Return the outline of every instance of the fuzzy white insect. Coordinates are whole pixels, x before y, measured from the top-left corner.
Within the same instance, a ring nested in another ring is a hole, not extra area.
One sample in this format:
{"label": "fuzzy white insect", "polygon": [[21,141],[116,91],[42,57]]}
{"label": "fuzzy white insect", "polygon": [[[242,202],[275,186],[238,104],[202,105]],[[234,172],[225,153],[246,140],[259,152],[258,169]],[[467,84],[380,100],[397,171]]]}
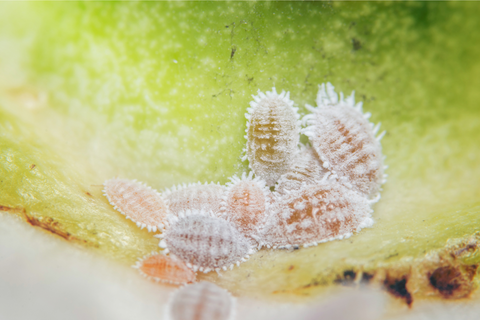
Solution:
{"label": "fuzzy white insect", "polygon": [[168,213],[168,202],[164,199],[160,193],[142,183],[132,180],[114,178],[104,182],[104,194],[115,209],[136,223],[139,228],[146,228],[150,231],[156,232],[158,228],[162,228]]}
{"label": "fuzzy white insect", "polygon": [[277,196],[276,201],[270,208],[269,219],[265,227],[262,242],[262,246],[288,248],[301,245],[306,246],[314,245],[323,242],[350,237],[353,232],[372,225],[373,221],[371,217],[371,202],[357,192],[347,188],[334,179],[330,179],[326,177],[315,185],[307,186],[300,190],[285,196]]}
{"label": "fuzzy white insect", "polygon": [[217,183],[203,183],[198,182],[193,184],[175,186],[164,191],[163,193],[169,204],[169,209],[171,214],[177,215],[181,212],[184,212],[188,210],[202,210],[206,212],[212,212],[218,217],[221,213],[221,203],[224,196],[225,187]]}
{"label": "fuzzy white insect", "polygon": [[354,93],[344,100],[342,92],[339,98],[332,85],[329,83],[321,85],[317,97],[317,107],[305,106],[313,113],[305,116],[302,120],[308,126],[301,131],[308,137],[313,147],[323,162],[323,166],[339,177],[341,182],[365,195],[371,199],[376,197],[379,193],[381,185],[385,182],[383,159],[380,141],[385,132],[376,137],[380,125],[375,126],[368,121],[370,113],[362,114],[362,102],[355,104]]}
{"label": "fuzzy white insect", "polygon": [[309,146],[305,146],[301,145],[300,151],[295,158],[294,164],[290,167],[289,171],[280,177],[276,186],[275,191],[283,195],[285,195],[300,190],[306,186],[315,184],[316,182],[321,181],[324,176],[330,172],[322,166],[322,162],[313,148]]}
{"label": "fuzzy white insect", "polygon": [[191,268],[196,272],[198,270],[206,273],[212,270],[220,271],[220,268],[227,271],[227,267],[233,268],[235,264],[239,264],[249,258],[249,254],[255,253],[254,251],[246,238],[229,222],[212,214],[201,211],[188,211],[182,212],[177,216],[168,215],[168,223],[163,234],[154,236],[162,239],[159,244],[160,247],[165,248],[166,253],[172,253],[187,263],[187,266]]}
{"label": "fuzzy white insect", "polygon": [[235,176],[230,178],[231,182],[227,183],[227,189],[222,204],[223,218],[236,226],[240,232],[248,238],[258,242],[259,236],[261,232],[261,228],[265,222],[269,199],[270,190],[265,186],[265,181],[258,177],[253,178],[253,172],[250,172],[248,176],[244,172],[241,178]]}
{"label": "fuzzy white insect", "polygon": [[217,286],[212,283],[203,281],[201,282],[185,286],[174,293],[168,307],[168,312],[170,320],[234,320],[235,300],[228,291]]}
{"label": "fuzzy white insect", "polygon": [[191,269],[187,267],[185,263],[173,255],[167,256],[162,253],[153,253],[150,255],[146,255],[143,259],[139,259],[133,267],[139,270],[140,274],[149,279],[154,281],[179,285],[194,282],[196,279],[196,275]]}
{"label": "fuzzy white insect", "polygon": [[255,175],[260,177],[265,180],[268,186],[273,186],[283,173],[288,171],[294,160],[298,148],[300,129],[300,125],[298,109],[293,107],[293,102],[289,98],[289,92],[282,91],[279,95],[273,87],[271,92],[262,93],[258,90],[258,96],[252,96],[254,101],[250,102],[251,108],[247,109],[248,113],[244,115],[248,119],[247,123],[246,136],[247,141],[244,160],[248,158],[250,168],[254,171]]}

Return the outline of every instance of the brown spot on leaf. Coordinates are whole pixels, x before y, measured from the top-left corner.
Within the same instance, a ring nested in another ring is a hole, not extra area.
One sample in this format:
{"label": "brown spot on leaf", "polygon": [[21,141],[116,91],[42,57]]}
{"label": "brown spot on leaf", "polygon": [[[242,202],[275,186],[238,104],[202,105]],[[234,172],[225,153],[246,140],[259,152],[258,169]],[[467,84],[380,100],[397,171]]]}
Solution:
{"label": "brown spot on leaf", "polygon": [[343,275],[336,277],[338,278],[334,280],[335,283],[340,284],[346,286],[352,286],[356,284],[354,283],[356,276],[356,272],[352,270],[347,270],[343,272]]}
{"label": "brown spot on leaf", "polygon": [[57,221],[50,217],[35,217],[26,213],[26,211],[23,211],[26,220],[30,225],[41,228],[46,231],[53,234],[61,237],[68,241],[80,242],[85,244],[89,243],[87,240],[81,239],[77,237],[62,229],[61,224]]}
{"label": "brown spot on leaf", "polygon": [[468,296],[473,291],[473,285],[472,281],[476,273],[478,265],[472,266],[464,266],[463,268],[459,266],[445,266],[437,268],[431,273],[428,276],[430,283],[444,298],[456,299]]}
{"label": "brown spot on leaf", "polygon": [[85,194],[91,197],[93,196],[88,192],[85,192]]}
{"label": "brown spot on leaf", "polygon": [[405,300],[409,307],[411,307],[413,300],[411,293],[408,291],[406,285],[408,280],[407,276],[404,276],[400,278],[394,278],[387,276],[385,280],[384,281],[384,285],[387,291],[394,296],[401,298]]}
{"label": "brown spot on leaf", "polygon": [[12,207],[0,205],[0,211],[10,212],[15,213],[24,213],[26,212],[25,208],[21,207]]}
{"label": "brown spot on leaf", "polygon": [[290,265],[288,269],[288,271],[290,271],[294,269],[294,265]]}
{"label": "brown spot on leaf", "polygon": [[35,164],[31,164],[29,168],[31,170],[35,168],[37,166]]}

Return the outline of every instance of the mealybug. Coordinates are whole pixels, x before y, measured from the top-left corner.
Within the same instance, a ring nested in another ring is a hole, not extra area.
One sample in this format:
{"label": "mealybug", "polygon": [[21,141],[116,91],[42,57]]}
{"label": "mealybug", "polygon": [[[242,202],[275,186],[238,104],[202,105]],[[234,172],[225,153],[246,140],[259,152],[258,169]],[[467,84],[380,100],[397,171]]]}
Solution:
{"label": "mealybug", "polygon": [[289,98],[289,93],[283,92],[278,95],[274,87],[272,91],[265,94],[259,91],[257,96],[252,96],[254,101],[250,102],[251,108],[247,109],[248,113],[244,115],[248,119],[247,123],[246,136],[247,141],[244,160],[248,158],[250,167],[254,172],[258,176],[265,180],[268,186],[273,186],[282,174],[288,171],[292,164],[298,148],[300,128],[298,109],[293,107],[293,102]]}
{"label": "mealybug", "polygon": [[157,253],[145,257],[137,262],[133,267],[139,270],[140,273],[147,278],[154,281],[175,284],[184,284],[194,282],[196,278],[195,273],[187,267],[185,263],[180,260],[173,255],[167,256],[161,253]]}
{"label": "mealybug", "polygon": [[168,207],[167,203],[160,193],[149,187],[135,180],[131,180],[114,178],[104,182],[104,193],[107,198],[114,208],[136,223],[142,229],[146,227],[149,231],[157,232],[157,229],[162,227],[168,213]]}
{"label": "mealybug", "polygon": [[227,267],[233,268],[234,265],[246,260],[253,251],[247,239],[236,229],[234,225],[224,219],[213,216],[212,214],[201,211],[189,211],[179,213],[178,216],[169,215],[167,224],[164,233],[155,237],[163,238],[160,242],[159,247],[166,248],[164,252],[169,252],[186,262],[188,267],[192,268],[195,271],[199,270],[206,273],[212,270],[220,271],[220,268],[227,271]]}
{"label": "mealybug", "polygon": [[329,171],[322,166],[322,161],[321,161],[313,148],[309,146],[301,146],[301,148],[295,159],[294,163],[286,173],[280,177],[276,186],[275,191],[281,194],[286,194],[297,191],[308,185],[312,185],[321,180]]}
{"label": "mealybug", "polygon": [[213,212],[216,216],[220,215],[221,209],[221,202],[224,195],[225,187],[221,185],[212,182],[203,184],[199,182],[200,183],[175,186],[170,189],[167,189],[164,193],[165,197],[168,201],[169,205],[170,213],[176,215],[181,212],[184,212],[188,210],[202,210],[206,212]]}
{"label": "mealybug", "polygon": [[341,182],[365,195],[371,199],[377,196],[385,179],[382,153],[380,141],[384,133],[375,138],[375,134],[379,131],[379,125],[375,126],[368,121],[370,113],[362,114],[362,103],[355,104],[354,94],[344,100],[342,92],[339,99],[331,83],[321,85],[317,98],[317,107],[306,106],[313,114],[306,115],[303,120],[308,126],[301,131],[308,136],[311,144],[323,162],[323,166],[339,177]]}
{"label": "mealybug", "polygon": [[271,247],[309,246],[322,242],[350,237],[353,232],[372,225],[371,212],[370,201],[358,193],[345,187],[335,180],[331,179],[325,179],[315,185],[308,186],[294,193],[284,196],[277,196],[276,202],[270,206],[269,219],[265,227],[262,241],[264,246]]}
{"label": "mealybug", "polygon": [[238,229],[242,233],[247,237],[258,241],[260,230],[265,221],[268,204],[268,196],[270,192],[266,186],[264,181],[257,177],[253,179],[253,171],[248,176],[244,173],[241,179],[235,176],[231,178],[231,182],[227,184],[227,188],[223,202],[223,217],[228,221],[232,222]]}
{"label": "mealybug", "polygon": [[173,320],[232,320],[234,312],[234,299],[228,291],[219,287],[212,283],[203,281],[201,282],[185,286],[181,288],[173,295],[168,308],[170,318]]}

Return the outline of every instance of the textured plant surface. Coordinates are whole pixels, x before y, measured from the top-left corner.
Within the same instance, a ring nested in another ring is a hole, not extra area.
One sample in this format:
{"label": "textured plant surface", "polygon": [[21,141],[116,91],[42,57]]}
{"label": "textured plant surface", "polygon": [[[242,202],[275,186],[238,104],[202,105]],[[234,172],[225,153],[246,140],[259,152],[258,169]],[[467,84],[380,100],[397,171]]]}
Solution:
{"label": "textured plant surface", "polygon": [[314,295],[330,284],[375,281],[410,304],[415,297],[465,298],[477,287],[476,265],[480,262],[476,232],[480,230],[480,151],[478,147],[480,86],[480,39],[477,3],[278,2],[274,3],[216,2],[143,3],[0,3],[0,207],[25,219],[28,223],[128,265],[157,248],[157,239],[114,210],[102,194],[102,182],[115,176],[142,181],[159,190],[180,183],[215,181],[225,184],[231,176],[247,170],[247,163],[241,161],[246,123],[244,115],[253,94],[273,88],[287,90],[302,115],[305,103],[314,104],[318,84],[329,81],[346,94],[355,89],[357,101],[364,101],[364,110],[372,113],[371,122],[381,122],[387,134],[382,141],[389,177],[383,189],[381,201],[374,207],[374,226],[346,240],[327,243],[291,252],[262,250],[239,268],[218,275],[201,275],[237,294],[279,299]]}

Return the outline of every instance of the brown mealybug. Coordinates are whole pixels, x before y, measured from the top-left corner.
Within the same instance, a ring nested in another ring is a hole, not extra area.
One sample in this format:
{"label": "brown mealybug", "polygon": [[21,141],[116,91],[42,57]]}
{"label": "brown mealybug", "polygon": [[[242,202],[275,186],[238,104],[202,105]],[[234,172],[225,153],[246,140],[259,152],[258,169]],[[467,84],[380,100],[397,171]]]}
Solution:
{"label": "brown mealybug", "polygon": [[248,158],[250,167],[256,175],[265,180],[268,186],[273,186],[282,174],[286,173],[293,163],[296,154],[298,150],[300,127],[298,109],[293,107],[293,102],[289,98],[289,93],[283,92],[278,95],[274,87],[272,91],[265,94],[259,91],[257,96],[252,96],[254,101],[250,102],[251,108],[247,109],[248,113],[244,115],[248,119],[247,123],[246,136],[247,141],[244,160]]}
{"label": "brown mealybug", "polygon": [[332,85],[328,83],[320,86],[317,98],[317,108],[307,105],[307,108],[313,113],[305,116],[301,121],[308,126],[301,131],[309,138],[313,147],[323,162],[323,166],[337,176],[342,183],[372,199],[379,196],[380,187],[385,181],[382,151],[380,141],[384,134],[375,137],[379,129],[379,125],[375,126],[368,121],[369,113],[362,113],[362,102],[355,104],[354,93],[344,100],[342,92],[339,98]]}

